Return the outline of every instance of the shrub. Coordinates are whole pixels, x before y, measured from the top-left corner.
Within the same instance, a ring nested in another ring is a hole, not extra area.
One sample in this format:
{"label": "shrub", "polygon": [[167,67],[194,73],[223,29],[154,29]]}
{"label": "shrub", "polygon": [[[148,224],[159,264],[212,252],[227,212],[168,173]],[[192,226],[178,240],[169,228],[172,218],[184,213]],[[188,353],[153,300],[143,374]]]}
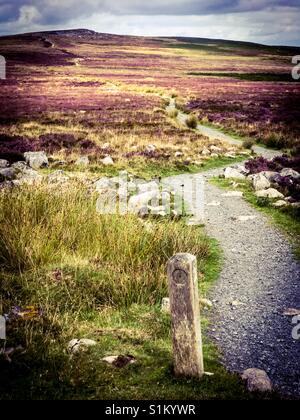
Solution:
{"label": "shrub", "polygon": [[249,139],[248,139],[244,141],[243,144],[243,148],[248,149],[252,149],[255,144],[255,142],[253,140]]}
{"label": "shrub", "polygon": [[40,274],[54,267],[65,268],[71,277],[58,296],[65,296],[62,302],[75,300],[76,304],[82,301],[97,305],[129,305],[133,303],[155,303],[167,294],[165,266],[168,258],[179,252],[188,252],[197,255],[200,263],[209,254],[209,246],[205,237],[196,229],[177,222],[155,222],[152,230],[147,229],[135,215],[101,215],[96,212],[96,198],[91,197],[80,186],[61,191],[55,191],[42,187],[27,187],[20,190],[2,191],[0,195],[0,271],[14,273],[32,273],[31,278],[40,280],[34,280],[34,288],[41,287],[47,291],[45,276]]}
{"label": "shrub", "polygon": [[168,116],[171,118],[177,118],[178,114],[179,113],[177,109],[173,109],[168,112]]}
{"label": "shrub", "polygon": [[186,123],[186,124],[189,128],[193,129],[196,129],[198,125],[198,120],[196,116],[195,115],[191,115],[187,118]]}

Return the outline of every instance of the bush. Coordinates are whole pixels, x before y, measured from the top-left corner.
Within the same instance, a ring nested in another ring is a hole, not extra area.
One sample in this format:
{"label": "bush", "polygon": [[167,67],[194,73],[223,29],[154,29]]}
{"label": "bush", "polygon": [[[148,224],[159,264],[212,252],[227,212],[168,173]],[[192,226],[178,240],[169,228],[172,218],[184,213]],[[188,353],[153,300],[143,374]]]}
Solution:
{"label": "bush", "polygon": [[243,148],[248,149],[252,149],[254,147],[255,143],[253,140],[249,139],[248,139],[244,141],[243,144]]}
{"label": "bush", "polygon": [[189,128],[193,129],[196,129],[198,125],[198,120],[196,116],[195,115],[191,115],[187,118],[186,123],[186,124]]}
{"label": "bush", "polygon": [[62,303],[75,301],[77,306],[82,302],[89,302],[93,305],[111,305],[125,306],[135,303],[155,303],[168,294],[165,269],[167,259],[179,252],[189,252],[197,256],[200,263],[206,258],[209,252],[209,245],[203,234],[197,229],[175,222],[154,222],[151,230],[146,227],[140,219],[133,215],[101,215],[96,212],[96,198],[91,197],[80,186],[61,191],[55,191],[42,187],[27,187],[20,190],[2,191],[0,195],[0,272],[29,274],[35,289],[47,290],[47,284],[53,285],[53,279],[49,279],[45,273],[55,267],[67,272],[67,278],[57,296],[64,296]]}

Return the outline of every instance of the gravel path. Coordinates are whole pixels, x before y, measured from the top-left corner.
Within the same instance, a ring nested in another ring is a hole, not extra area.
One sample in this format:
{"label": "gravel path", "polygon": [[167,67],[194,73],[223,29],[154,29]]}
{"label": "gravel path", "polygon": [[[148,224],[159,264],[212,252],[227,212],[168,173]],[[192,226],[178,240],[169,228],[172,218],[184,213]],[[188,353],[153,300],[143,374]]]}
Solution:
{"label": "gravel path", "polygon": [[[287,308],[300,308],[300,265],[294,260],[291,247],[285,236],[271,224],[265,216],[256,210],[242,198],[224,197],[225,191],[210,184],[208,179],[221,173],[220,169],[201,174],[205,177],[205,223],[209,236],[217,239],[224,252],[224,266],[220,277],[210,297],[213,301],[211,337],[216,341],[221,353],[224,364],[230,371],[241,372],[248,368],[258,368],[266,371],[275,385],[281,393],[300,398],[300,342],[292,339],[292,318],[282,315]],[[184,175],[165,179],[166,184],[183,184],[190,178],[197,178],[201,175]],[[239,216],[253,216],[247,221],[240,221]]]}

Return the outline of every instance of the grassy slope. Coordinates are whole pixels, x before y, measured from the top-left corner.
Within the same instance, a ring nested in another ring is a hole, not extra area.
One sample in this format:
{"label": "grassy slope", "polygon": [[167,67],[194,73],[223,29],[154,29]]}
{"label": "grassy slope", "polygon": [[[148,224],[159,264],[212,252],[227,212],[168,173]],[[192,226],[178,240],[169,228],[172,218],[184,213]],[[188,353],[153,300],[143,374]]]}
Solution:
{"label": "grassy slope", "polygon": [[[62,192],[45,190],[41,188],[0,194],[1,221],[0,226],[0,264],[1,312],[8,313],[12,306],[37,305],[43,312],[43,317],[28,321],[12,321],[8,326],[8,336],[7,347],[22,345],[26,350],[26,354],[14,355],[11,365],[0,358],[1,371],[0,388],[2,399],[144,399],[150,398],[165,399],[216,399],[249,398],[239,378],[226,372],[219,363],[217,351],[205,340],[204,352],[206,370],[216,374],[200,381],[185,379],[175,379],[172,373],[172,356],[170,334],[170,316],[160,311],[161,298],[167,295],[165,265],[168,258],[178,252],[190,252],[198,256],[201,295],[204,296],[220,271],[220,252],[216,243],[207,240],[200,227],[188,227],[182,222],[154,222],[146,227],[136,217],[98,216],[95,211],[95,202],[79,189]],[[67,342],[74,337],[95,339],[99,345],[86,354],[72,358],[66,352]],[[137,358],[137,363],[120,370],[106,365],[100,359],[106,355],[131,354]],[[203,313],[203,328],[207,328],[207,320]]]}

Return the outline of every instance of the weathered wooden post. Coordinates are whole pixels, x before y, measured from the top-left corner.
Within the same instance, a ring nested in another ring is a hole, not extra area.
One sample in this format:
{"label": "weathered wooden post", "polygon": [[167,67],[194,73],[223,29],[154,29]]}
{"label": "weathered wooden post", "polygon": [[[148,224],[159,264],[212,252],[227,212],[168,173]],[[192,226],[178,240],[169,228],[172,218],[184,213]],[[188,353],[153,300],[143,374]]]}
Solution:
{"label": "weathered wooden post", "polygon": [[197,274],[197,264],[196,257],[190,254],[178,254],[169,260],[168,265],[168,271],[172,325],[173,348],[174,356],[174,367],[175,375],[179,375],[202,378],[204,372],[204,366],[203,359],[199,300]]}

